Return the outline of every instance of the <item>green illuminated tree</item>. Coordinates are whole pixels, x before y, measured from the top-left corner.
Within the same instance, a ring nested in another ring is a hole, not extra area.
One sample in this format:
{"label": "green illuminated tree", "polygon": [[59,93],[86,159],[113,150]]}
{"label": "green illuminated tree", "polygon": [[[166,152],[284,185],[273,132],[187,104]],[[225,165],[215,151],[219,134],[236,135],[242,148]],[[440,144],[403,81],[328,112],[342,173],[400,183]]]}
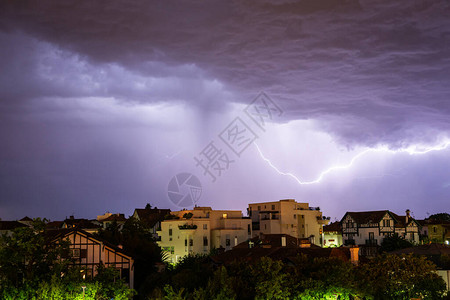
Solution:
{"label": "green illuminated tree", "polygon": [[412,298],[431,299],[440,299],[444,294],[446,287],[445,283],[441,277],[435,273],[435,265],[424,257],[417,257],[411,254],[407,255],[382,255],[377,257],[368,263],[360,267],[359,271],[360,285],[361,290],[365,291],[367,295],[373,296],[376,299],[408,299]]}

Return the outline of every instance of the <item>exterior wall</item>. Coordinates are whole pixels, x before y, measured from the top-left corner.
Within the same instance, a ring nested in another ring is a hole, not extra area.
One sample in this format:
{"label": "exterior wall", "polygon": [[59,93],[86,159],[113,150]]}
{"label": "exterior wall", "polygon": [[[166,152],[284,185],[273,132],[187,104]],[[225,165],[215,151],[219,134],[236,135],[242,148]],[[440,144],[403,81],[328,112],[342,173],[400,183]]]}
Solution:
{"label": "exterior wall", "polygon": [[132,258],[110,247],[105,245],[100,241],[90,237],[82,233],[76,231],[68,234],[65,238],[68,238],[71,243],[70,248],[75,258],[75,265],[82,267],[86,273],[84,275],[87,277],[95,276],[97,266],[102,262],[106,267],[113,266],[120,270],[120,274],[121,278],[126,278],[130,287],[133,287],[134,281],[134,262]]}
{"label": "exterior wall", "polygon": [[299,238],[310,238],[312,243],[318,245],[322,245],[322,235],[323,225],[328,224],[329,220],[322,220],[322,212],[310,207],[308,203],[299,203],[292,199],[288,199],[272,202],[255,203],[249,204],[248,212],[252,220],[253,228],[253,236],[257,236],[261,234],[287,234]]}
{"label": "exterior wall", "polygon": [[447,233],[446,229],[443,225],[439,224],[432,224],[428,225],[428,234],[429,240],[434,242],[443,243],[444,241],[445,236]]}
{"label": "exterior wall", "polygon": [[323,247],[339,247],[343,245],[343,241],[342,234],[338,232],[324,232],[324,243]]}
{"label": "exterior wall", "polygon": [[[247,218],[242,218],[242,211],[218,210],[213,210],[208,207],[197,207],[192,210],[184,210],[171,213],[180,219],[166,220],[161,223],[161,230],[157,232],[160,238],[158,243],[163,250],[167,253],[169,262],[176,263],[183,257],[190,254],[204,254],[208,253],[215,248],[222,248],[229,250],[236,245],[247,240],[251,237],[251,220]],[[192,217],[188,219],[182,217],[192,212]]]}
{"label": "exterior wall", "polygon": [[445,282],[447,287],[447,291],[450,291],[450,270],[438,270],[437,273],[442,277]]}
{"label": "exterior wall", "polygon": [[386,212],[382,219],[377,223],[358,224],[348,213],[341,222],[343,230],[343,236],[344,244],[349,244],[373,246],[380,245],[385,237],[396,233],[413,243],[419,243],[419,228],[415,222],[411,222],[405,227],[396,227],[395,221],[390,214]]}

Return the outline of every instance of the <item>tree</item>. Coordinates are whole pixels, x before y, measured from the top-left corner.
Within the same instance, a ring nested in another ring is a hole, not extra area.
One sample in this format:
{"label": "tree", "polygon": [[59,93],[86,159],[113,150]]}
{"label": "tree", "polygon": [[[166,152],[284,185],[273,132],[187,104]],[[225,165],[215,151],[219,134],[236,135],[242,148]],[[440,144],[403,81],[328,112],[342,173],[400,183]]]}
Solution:
{"label": "tree", "polygon": [[385,254],[377,257],[359,268],[358,272],[360,287],[368,296],[372,296],[376,299],[408,299],[412,298],[433,299],[441,299],[445,292],[446,286],[443,280],[435,271],[435,265],[424,257],[416,257],[411,254],[405,255],[393,255]]}
{"label": "tree", "polygon": [[408,248],[413,246],[413,244],[402,237],[396,233],[393,235],[384,237],[383,242],[382,240],[380,251],[383,252],[388,252],[400,249]]}
{"label": "tree", "polygon": [[[30,227],[22,227],[14,229],[11,235],[4,235],[0,236],[0,287],[19,287],[25,283],[29,285],[34,286],[40,282],[51,279],[52,275],[59,275],[66,272],[71,261],[68,256],[70,242],[61,240],[56,243],[51,244],[46,237],[45,222],[40,219],[35,219]],[[63,260],[60,260],[61,257],[67,257]]]}
{"label": "tree", "polygon": [[35,219],[31,227],[16,228],[11,235],[0,236],[0,299],[82,299],[82,291],[81,286],[85,286],[85,293],[86,299],[131,299],[135,293],[124,282],[120,280],[117,271],[114,267],[108,268],[100,267],[95,278],[91,280],[84,280],[81,274],[80,269],[72,265],[72,260],[69,249],[70,242],[66,240],[55,240],[45,229],[45,222],[39,219]]}
{"label": "tree", "polygon": [[450,222],[450,214],[446,213],[437,213],[432,215],[425,219],[428,220],[433,220],[442,221],[446,221]]}

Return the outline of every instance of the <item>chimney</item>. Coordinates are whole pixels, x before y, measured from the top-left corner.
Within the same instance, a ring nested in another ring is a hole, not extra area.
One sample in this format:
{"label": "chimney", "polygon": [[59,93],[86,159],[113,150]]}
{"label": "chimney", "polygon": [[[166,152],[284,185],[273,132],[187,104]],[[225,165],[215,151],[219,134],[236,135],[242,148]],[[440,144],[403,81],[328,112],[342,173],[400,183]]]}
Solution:
{"label": "chimney", "polygon": [[410,215],[410,211],[408,208],[406,211],[405,223],[407,224],[409,221]]}
{"label": "chimney", "polygon": [[282,236],[281,239],[281,245],[282,247],[286,247],[286,236]]}
{"label": "chimney", "polygon": [[350,253],[351,264],[358,265],[359,261],[359,248],[358,246],[354,246],[350,248],[349,247]]}

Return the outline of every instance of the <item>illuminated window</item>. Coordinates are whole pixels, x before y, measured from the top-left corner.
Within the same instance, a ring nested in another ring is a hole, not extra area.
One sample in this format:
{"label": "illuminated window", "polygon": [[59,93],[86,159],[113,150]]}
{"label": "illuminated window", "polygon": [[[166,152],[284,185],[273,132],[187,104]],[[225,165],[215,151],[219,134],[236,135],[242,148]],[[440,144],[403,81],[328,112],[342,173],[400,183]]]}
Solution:
{"label": "illuminated window", "polygon": [[227,217],[227,213],[224,213],[222,216],[222,218],[226,219]]}

